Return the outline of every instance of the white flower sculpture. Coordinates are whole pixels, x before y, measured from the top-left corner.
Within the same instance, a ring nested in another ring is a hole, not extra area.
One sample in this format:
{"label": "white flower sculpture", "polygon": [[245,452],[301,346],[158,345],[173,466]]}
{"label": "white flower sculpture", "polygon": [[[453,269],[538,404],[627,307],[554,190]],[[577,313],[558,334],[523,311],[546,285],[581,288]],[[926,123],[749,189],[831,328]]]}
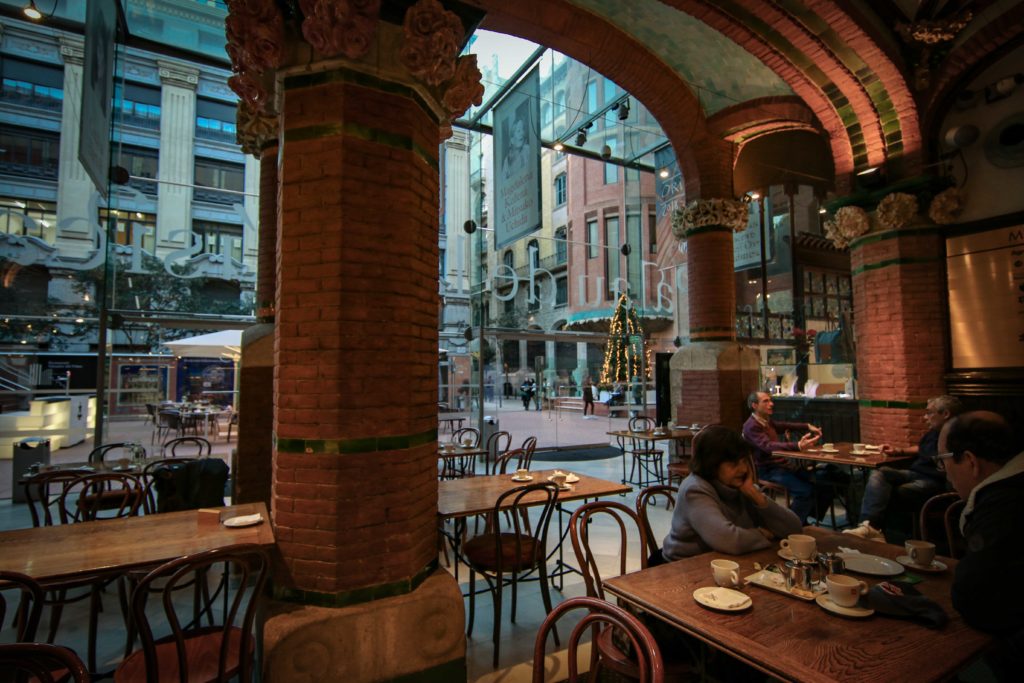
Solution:
{"label": "white flower sculpture", "polygon": [[950,187],[934,197],[930,204],[928,211],[928,217],[937,224],[943,225],[953,223],[963,210],[964,198],[962,193],[957,187]]}
{"label": "white flower sculpture", "polygon": [[694,200],[688,203],[685,208],[678,208],[673,212],[672,221],[673,234],[679,239],[683,239],[694,229],[707,226],[723,226],[731,229],[735,232],[741,232],[746,228],[748,220],[748,205],[738,200],[722,199],[710,199]]}
{"label": "white flower sculpture", "polygon": [[825,222],[826,235],[840,249],[846,248],[852,240],[867,233],[870,229],[870,218],[864,209],[854,206],[844,206],[837,211],[834,218]]}
{"label": "white flower sculpture", "polygon": [[907,225],[917,215],[918,205],[916,197],[910,194],[897,192],[887,195],[878,205],[875,213],[875,217],[881,227],[888,229],[898,229]]}

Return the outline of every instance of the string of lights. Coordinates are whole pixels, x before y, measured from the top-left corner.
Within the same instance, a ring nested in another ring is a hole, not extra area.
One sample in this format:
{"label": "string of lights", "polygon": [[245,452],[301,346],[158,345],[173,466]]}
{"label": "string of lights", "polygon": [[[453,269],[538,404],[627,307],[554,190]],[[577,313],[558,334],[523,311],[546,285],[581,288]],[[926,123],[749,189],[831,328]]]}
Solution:
{"label": "string of lights", "polygon": [[609,335],[606,347],[600,382],[605,385],[630,381],[634,375],[638,374],[641,364],[647,380],[652,379],[651,351],[638,315],[631,301],[626,294],[621,294],[609,325]]}

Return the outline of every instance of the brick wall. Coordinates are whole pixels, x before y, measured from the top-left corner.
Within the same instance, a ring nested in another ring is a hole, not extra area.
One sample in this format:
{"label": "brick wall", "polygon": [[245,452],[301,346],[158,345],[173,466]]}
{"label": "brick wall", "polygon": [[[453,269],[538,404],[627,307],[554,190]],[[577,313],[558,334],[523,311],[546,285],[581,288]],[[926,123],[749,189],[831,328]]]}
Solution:
{"label": "brick wall", "polygon": [[858,392],[861,403],[861,437],[866,442],[886,441],[896,444],[915,444],[926,428],[922,420],[924,405],[928,398],[945,393],[944,376],[948,354],[948,332],[945,328],[946,312],[944,241],[937,229],[891,232],[870,236],[851,248],[851,261],[856,329]]}
{"label": "brick wall", "polygon": [[341,71],[285,79],[277,302],[274,513],[278,542],[294,588],[333,594],[409,580],[436,558],[436,394],[438,214],[437,123],[405,89],[382,83],[387,92]]}
{"label": "brick wall", "polygon": [[732,234],[728,229],[691,235],[688,239],[688,269],[690,338],[695,341],[706,339],[724,340],[735,339],[735,276],[733,270],[733,243]]}
{"label": "brick wall", "polygon": [[278,146],[275,144],[264,149],[260,157],[259,244],[256,300],[258,309],[257,314],[261,319],[272,320],[276,285],[276,255],[278,227],[277,221],[278,173]]}

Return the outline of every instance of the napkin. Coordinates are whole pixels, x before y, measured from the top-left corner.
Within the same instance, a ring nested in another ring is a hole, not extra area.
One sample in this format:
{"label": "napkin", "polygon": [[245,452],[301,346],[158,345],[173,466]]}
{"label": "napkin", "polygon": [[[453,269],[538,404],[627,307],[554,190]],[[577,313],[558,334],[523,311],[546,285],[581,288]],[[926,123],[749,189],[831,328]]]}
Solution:
{"label": "napkin", "polygon": [[705,593],[704,597],[718,606],[725,609],[730,609],[738,607],[744,604],[748,601],[748,596],[731,589],[721,588],[717,588]]}
{"label": "napkin", "polygon": [[931,628],[940,628],[948,622],[948,616],[941,605],[923,595],[907,581],[889,581],[877,584],[868,591],[867,598],[868,605],[877,612],[899,618],[904,618],[918,621]]}
{"label": "napkin", "polygon": [[232,525],[241,526],[249,524],[253,524],[262,520],[261,513],[255,513],[255,514],[232,517],[224,522],[230,521]]}

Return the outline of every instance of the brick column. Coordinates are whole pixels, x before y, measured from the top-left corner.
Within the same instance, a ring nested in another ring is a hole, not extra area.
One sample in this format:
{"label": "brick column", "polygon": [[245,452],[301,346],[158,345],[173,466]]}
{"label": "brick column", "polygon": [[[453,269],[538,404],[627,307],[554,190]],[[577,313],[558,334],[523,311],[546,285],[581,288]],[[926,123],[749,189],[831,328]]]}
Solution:
{"label": "brick column", "polygon": [[948,334],[945,328],[945,262],[944,239],[938,227],[904,229],[871,234],[854,241],[850,248],[855,317],[857,382],[860,405],[861,440],[872,443],[887,442],[897,445],[915,444],[926,429],[922,417],[927,399],[945,393],[944,376],[948,354]]}
{"label": "brick column", "polygon": [[[759,373],[757,352],[736,344],[735,321],[735,278],[733,266],[733,228],[718,224],[685,225],[681,237],[687,240],[687,277],[689,320],[689,339],[673,356],[670,367],[678,378],[680,387],[675,419],[687,422],[720,423],[739,429],[746,416],[743,397],[757,386]],[[729,200],[714,200],[705,204],[711,212],[716,202],[725,204],[729,211],[745,217],[746,207],[742,203]]]}
{"label": "brick column", "polygon": [[449,100],[411,76],[400,60],[401,27],[379,23],[374,50],[366,61],[316,60],[316,52],[296,55],[296,66],[279,70],[277,84],[281,113],[275,318],[272,506],[281,562],[272,579],[276,602],[264,620],[264,676],[269,680],[323,679],[392,680],[414,676],[465,680],[464,604],[455,579],[437,565],[437,371],[439,131],[448,122]]}

